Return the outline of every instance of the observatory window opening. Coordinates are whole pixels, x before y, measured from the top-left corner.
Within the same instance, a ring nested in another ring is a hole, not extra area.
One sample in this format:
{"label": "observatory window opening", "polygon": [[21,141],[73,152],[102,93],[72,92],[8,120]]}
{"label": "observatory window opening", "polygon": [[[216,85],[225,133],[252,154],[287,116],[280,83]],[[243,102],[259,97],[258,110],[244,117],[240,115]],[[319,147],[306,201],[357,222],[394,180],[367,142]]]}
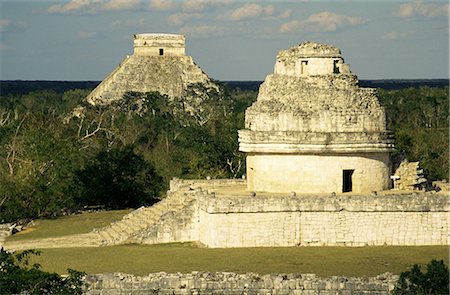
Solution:
{"label": "observatory window opening", "polygon": [[340,60],[334,60],[333,67],[333,73],[338,74],[340,73],[340,70],[338,65],[339,61]]}
{"label": "observatory window opening", "polygon": [[306,70],[308,63],[308,61],[301,61],[301,74],[306,74]]}
{"label": "observatory window opening", "polygon": [[352,176],[354,172],[354,170],[343,170],[343,190],[341,190],[345,193],[346,192],[351,192],[352,190]]}
{"label": "observatory window opening", "polygon": [[159,54],[160,56],[164,55],[164,49],[162,48],[159,49]]}

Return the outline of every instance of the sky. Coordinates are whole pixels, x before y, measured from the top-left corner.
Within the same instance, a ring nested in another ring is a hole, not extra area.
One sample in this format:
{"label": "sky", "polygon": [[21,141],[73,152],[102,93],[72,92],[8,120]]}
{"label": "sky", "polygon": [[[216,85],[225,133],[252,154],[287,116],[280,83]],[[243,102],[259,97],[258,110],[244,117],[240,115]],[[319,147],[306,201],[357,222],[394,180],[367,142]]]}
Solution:
{"label": "sky", "polygon": [[186,53],[212,78],[223,81],[238,80],[264,80],[265,76],[272,73],[277,52],[307,41],[323,42],[340,48],[345,61],[360,79],[420,79],[449,78],[449,1],[363,1],[323,1],[319,0],[273,1],[203,0],[128,0],[10,1],[0,0],[0,80],[102,80],[128,55],[132,54],[133,33],[173,33],[186,35]]}

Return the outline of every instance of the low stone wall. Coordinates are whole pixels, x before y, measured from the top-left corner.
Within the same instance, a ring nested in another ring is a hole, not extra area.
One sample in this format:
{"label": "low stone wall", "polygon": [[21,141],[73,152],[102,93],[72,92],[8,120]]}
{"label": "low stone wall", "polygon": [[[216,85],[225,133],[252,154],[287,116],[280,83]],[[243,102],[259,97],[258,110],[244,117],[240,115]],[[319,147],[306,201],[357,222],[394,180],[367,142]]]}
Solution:
{"label": "low stone wall", "polygon": [[203,192],[203,196],[200,200],[199,221],[199,241],[209,247],[256,247],[279,246],[361,246],[402,245],[448,245],[448,197],[444,194],[418,193],[379,195],[354,195],[320,196],[316,195],[284,196],[257,195],[237,196],[216,196]]}
{"label": "low stone wall", "polygon": [[121,273],[88,275],[85,279],[90,286],[86,291],[86,295],[133,294],[181,294],[275,294],[304,294],[313,295],[318,294],[322,295],[349,294],[368,294],[389,295],[394,288],[398,276],[387,273],[372,278],[350,278],[335,276],[328,278],[320,278],[313,274],[280,274],[262,275],[250,273],[244,274],[239,274],[227,272],[195,272],[184,274],[180,273],[170,274],[162,272],[140,277]]}

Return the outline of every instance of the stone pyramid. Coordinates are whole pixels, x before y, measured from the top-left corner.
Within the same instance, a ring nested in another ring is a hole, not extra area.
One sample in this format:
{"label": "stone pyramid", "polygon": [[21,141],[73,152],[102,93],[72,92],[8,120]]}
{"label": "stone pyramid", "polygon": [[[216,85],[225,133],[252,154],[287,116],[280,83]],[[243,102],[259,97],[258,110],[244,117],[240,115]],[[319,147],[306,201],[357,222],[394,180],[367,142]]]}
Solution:
{"label": "stone pyramid", "polygon": [[131,91],[140,92],[146,92],[157,91],[172,98],[179,98],[188,95],[189,88],[198,84],[202,84],[203,88],[218,90],[218,88],[204,72],[193,61],[192,57],[185,55],[185,37],[181,35],[167,34],[136,34],[134,37],[134,54],[126,57],[115,70],[98,85],[86,98],[87,102],[94,105],[99,104],[107,104],[121,99],[124,93]]}

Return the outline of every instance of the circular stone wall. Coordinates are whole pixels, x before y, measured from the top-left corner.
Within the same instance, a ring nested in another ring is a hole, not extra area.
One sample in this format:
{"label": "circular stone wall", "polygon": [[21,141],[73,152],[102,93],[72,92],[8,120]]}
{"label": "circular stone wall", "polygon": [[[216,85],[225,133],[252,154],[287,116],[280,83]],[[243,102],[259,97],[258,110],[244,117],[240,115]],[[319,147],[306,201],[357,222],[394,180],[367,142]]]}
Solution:
{"label": "circular stone wall", "polygon": [[389,153],[380,153],[329,155],[300,155],[278,154],[247,154],[247,168],[248,190],[253,191],[288,193],[293,191],[297,193],[338,193],[347,192],[364,193],[389,189]]}

